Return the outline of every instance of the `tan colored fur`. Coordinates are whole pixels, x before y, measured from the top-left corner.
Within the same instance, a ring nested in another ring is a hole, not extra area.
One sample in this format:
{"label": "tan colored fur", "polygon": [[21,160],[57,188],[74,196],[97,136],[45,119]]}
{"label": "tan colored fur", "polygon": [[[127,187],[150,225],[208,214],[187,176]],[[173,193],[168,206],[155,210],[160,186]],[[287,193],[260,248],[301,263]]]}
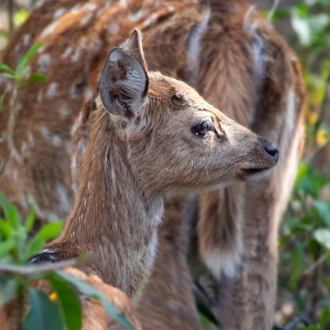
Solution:
{"label": "tan colored fur", "polygon": [[[66,198],[71,206],[73,197],[69,167],[70,143],[70,128],[84,99],[89,100],[96,87],[100,71],[109,48],[124,41],[133,27],[140,27],[143,31],[146,56],[149,68],[189,82],[212,104],[240,123],[272,141],[277,142],[281,153],[279,165],[272,175],[260,182],[234,186],[218,192],[203,193],[200,198],[198,232],[200,254],[214,275],[218,275],[219,290],[219,319],[225,328],[264,329],[271,325],[276,286],[276,254],[277,225],[288,198],[301,150],[303,87],[298,62],[292,52],[264,18],[244,1],[210,1],[211,11],[207,10],[207,4],[172,1],[154,7],[153,3],[115,1],[111,4],[103,1],[63,1],[51,5],[49,1],[37,8],[29,19],[16,35],[3,58],[9,64],[13,65],[29,45],[23,42],[24,34],[30,34],[30,42],[41,40],[47,41],[42,53],[32,62],[32,69],[46,70],[51,82],[46,85],[36,84],[26,87],[22,94],[22,110],[15,137],[15,148],[4,177],[0,178],[0,188],[26,211],[25,196],[32,195],[36,202],[39,217],[49,220],[65,216],[68,211],[61,201]],[[6,132],[7,111],[0,122],[0,132]],[[90,11],[92,15],[87,24],[80,24]],[[64,8],[62,16],[54,18],[55,11]],[[187,52],[193,49],[199,50],[199,57]],[[233,279],[227,277],[237,273]],[[41,131],[44,125],[48,131]],[[38,96],[34,92],[38,87]],[[42,36],[44,30],[49,32]]]}

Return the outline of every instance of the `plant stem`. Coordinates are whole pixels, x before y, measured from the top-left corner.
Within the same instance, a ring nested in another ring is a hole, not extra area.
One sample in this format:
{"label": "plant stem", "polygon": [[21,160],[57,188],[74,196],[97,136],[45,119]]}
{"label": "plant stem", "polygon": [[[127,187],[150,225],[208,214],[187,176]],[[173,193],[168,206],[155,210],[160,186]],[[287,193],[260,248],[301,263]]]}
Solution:
{"label": "plant stem", "polygon": [[9,33],[10,39],[13,33],[14,29],[13,14],[14,16],[14,0],[7,0],[8,2],[8,10],[9,26]]}
{"label": "plant stem", "polygon": [[17,325],[17,329],[19,330],[23,330],[24,307],[24,298],[26,290],[26,286],[24,278],[23,279],[21,275],[17,275],[16,277],[17,283],[18,281],[17,290],[17,302],[18,310]]}
{"label": "plant stem", "polygon": [[312,322],[315,322],[316,318],[316,316],[317,310],[316,312],[318,301],[319,303],[319,283],[320,277],[322,274],[322,263],[317,263],[320,258],[321,254],[321,249],[320,245],[317,249],[316,254],[314,257],[315,263],[317,264],[313,270],[312,279],[312,283],[310,288],[311,290],[311,305],[310,309],[309,316]]}

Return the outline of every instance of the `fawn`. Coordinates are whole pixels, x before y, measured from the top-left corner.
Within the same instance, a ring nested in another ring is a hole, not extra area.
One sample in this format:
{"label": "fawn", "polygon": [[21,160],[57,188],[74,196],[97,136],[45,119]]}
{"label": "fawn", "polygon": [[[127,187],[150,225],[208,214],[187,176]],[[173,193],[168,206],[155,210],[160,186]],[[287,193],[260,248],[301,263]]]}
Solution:
{"label": "fawn", "polygon": [[82,160],[81,180],[73,209],[59,238],[46,245],[46,249],[31,259],[31,263],[55,262],[85,254],[94,254],[97,258],[90,270],[106,283],[119,287],[135,304],[148,278],[156,252],[157,240],[157,227],[161,219],[163,208],[162,196],[168,191],[176,189],[216,187],[220,184],[245,180],[265,172],[276,164],[279,156],[278,151],[272,144],[231,120],[200,97],[194,90],[184,83],[156,72],[149,72],[144,58],[140,32],[135,29],[124,48],[115,48],[110,53],[100,79],[100,94],[97,98],[86,152]]}
{"label": "fawn", "polygon": [[[26,196],[31,195],[36,201],[38,218],[49,221],[69,214],[74,198],[71,186],[80,165],[75,155],[77,151],[84,153],[85,146],[79,138],[75,149],[73,145],[72,178],[70,172],[70,129],[84,101],[90,102],[109,48],[124,41],[135,26],[144,32],[144,46],[149,67],[172,77],[184,80],[194,87],[205,99],[242,125],[276,143],[282,155],[275,170],[261,181],[236,184],[221,190],[201,193],[194,205],[195,212],[192,217],[197,219],[190,230],[197,238],[197,246],[191,255],[193,260],[200,259],[216,280],[215,309],[220,322],[225,328],[240,329],[269,328],[272,321],[276,287],[277,237],[278,223],[289,196],[302,148],[303,125],[302,114],[304,91],[298,60],[292,51],[264,17],[245,0],[225,1],[112,1],[85,1],[61,0],[56,2],[46,1],[34,10],[28,20],[15,35],[3,57],[4,62],[12,66],[32,42],[43,41],[46,45],[31,63],[32,68],[46,73],[49,78],[48,85],[27,85],[21,92],[22,109],[18,120],[13,151],[4,175],[0,180],[0,187],[11,200],[19,205],[22,211],[27,210]],[[140,309],[148,320],[166,312],[153,303],[153,309]],[[0,122],[0,131],[5,141],[10,111],[5,111]],[[154,299],[156,287],[164,291],[165,287],[153,283],[152,275],[149,283],[154,289],[150,292],[146,286],[144,299]],[[169,230],[175,227],[171,218],[165,217],[166,225],[160,230]],[[159,250],[168,252],[171,242],[162,239]],[[160,273],[172,275],[159,259]],[[195,267],[194,278],[198,278],[205,268]],[[179,301],[182,295],[174,297],[172,291],[170,300]],[[5,108],[9,108],[10,96],[5,101]],[[0,156],[5,146],[4,142],[0,147]],[[178,254],[172,253],[172,258],[179,258]],[[182,235],[171,235],[174,240]],[[159,292],[158,296],[165,296],[164,292]],[[33,92],[38,86],[38,94]]]}

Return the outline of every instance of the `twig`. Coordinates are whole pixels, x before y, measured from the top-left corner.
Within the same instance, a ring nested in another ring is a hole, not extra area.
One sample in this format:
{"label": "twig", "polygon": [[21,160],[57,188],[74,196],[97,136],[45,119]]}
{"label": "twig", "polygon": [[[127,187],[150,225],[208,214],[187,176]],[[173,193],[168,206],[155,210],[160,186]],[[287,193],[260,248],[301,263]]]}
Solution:
{"label": "twig", "polygon": [[316,262],[312,264],[312,265],[303,272],[303,275],[307,275],[314,271],[314,269],[318,267],[319,265],[323,263],[330,254],[330,253],[327,253],[325,254],[316,260]]}
{"label": "twig", "polygon": [[299,324],[303,324],[303,325],[307,326],[311,325],[310,321],[308,319],[305,315],[301,315],[296,317],[290,322],[286,325],[282,327],[276,324],[273,325],[273,330],[290,330],[294,329],[295,326]]}
{"label": "twig", "polygon": [[53,263],[46,263],[35,266],[34,265],[28,266],[1,265],[0,266],[0,272],[2,272],[10,274],[17,274],[25,276],[33,275],[60,269],[62,268],[80,265],[89,261],[85,258],[73,258],[75,259],[71,259],[59,262]]}

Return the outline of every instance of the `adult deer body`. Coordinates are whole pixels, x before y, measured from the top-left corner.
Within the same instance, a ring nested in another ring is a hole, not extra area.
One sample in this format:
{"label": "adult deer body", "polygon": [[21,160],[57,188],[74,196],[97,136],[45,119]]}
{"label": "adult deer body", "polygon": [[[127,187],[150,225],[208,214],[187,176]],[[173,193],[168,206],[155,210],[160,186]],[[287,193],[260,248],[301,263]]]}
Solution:
{"label": "adult deer body", "polygon": [[[86,254],[97,255],[90,269],[105,282],[121,289],[135,302],[148,278],[156,251],[157,241],[157,229],[163,210],[162,196],[173,189],[204,188],[234,181],[241,181],[268,170],[278,162],[278,151],[272,144],[231,120],[206,102],[191,88],[181,82],[158,73],[148,72],[143,54],[140,34],[136,29],[124,48],[116,48],[111,51],[100,80],[100,95],[96,100],[96,106],[91,123],[86,153],[83,157],[81,179],[73,209],[59,238],[47,245],[46,249],[31,259],[31,263],[50,261],[55,262]],[[176,133],[175,141],[170,139]]]}
{"label": "adult deer body", "polygon": [[[69,167],[70,143],[70,129],[83,101],[92,99],[108,48],[125,40],[134,26],[143,29],[147,62],[150,68],[190,83],[212,104],[240,123],[277,144],[282,152],[279,164],[270,176],[257,183],[240,184],[215,192],[204,193],[199,197],[197,234],[199,243],[198,249],[203,262],[217,279],[218,299],[216,308],[222,326],[231,329],[266,329],[271,325],[276,284],[277,236],[277,225],[288,198],[300,153],[303,90],[298,62],[293,53],[265,19],[245,1],[210,1],[210,8],[204,3],[171,1],[158,3],[129,1],[63,1],[54,3],[47,1],[33,12],[30,18],[16,35],[3,57],[5,62],[13,65],[33,41],[45,41],[44,49],[31,64],[34,69],[45,72],[51,80],[47,86],[38,85],[38,94],[34,95],[35,86],[26,86],[21,95],[22,108],[17,125],[13,151],[4,176],[0,180],[1,189],[24,210],[26,206],[25,197],[30,194],[35,200],[39,217],[48,220],[66,216],[72,204],[73,196]],[[3,134],[7,130],[9,111],[6,111],[0,123],[0,129]],[[85,145],[78,141],[73,153],[84,152]],[[73,170],[80,165],[74,156]],[[157,309],[155,314],[165,312]]]}

